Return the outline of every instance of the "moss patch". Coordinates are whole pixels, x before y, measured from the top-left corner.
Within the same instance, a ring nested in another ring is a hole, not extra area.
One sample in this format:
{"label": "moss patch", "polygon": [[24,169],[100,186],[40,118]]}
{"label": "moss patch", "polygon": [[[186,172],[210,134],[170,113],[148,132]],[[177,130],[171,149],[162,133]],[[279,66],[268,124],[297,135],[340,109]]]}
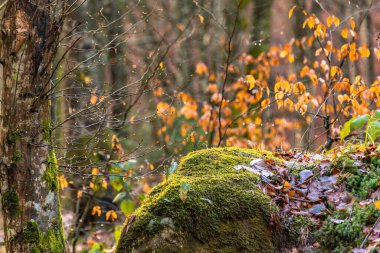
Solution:
{"label": "moss patch", "polygon": [[13,144],[14,144],[25,135],[25,132],[21,130],[17,130],[13,131],[9,131],[7,135],[7,139],[8,143]]}
{"label": "moss patch", "polygon": [[43,138],[43,139],[49,143],[52,143],[52,128],[50,119],[45,119],[47,120],[43,120],[42,124]]}
{"label": "moss patch", "polygon": [[[378,217],[380,217],[380,211],[376,210],[373,203],[361,206],[359,204],[355,204],[343,211],[339,210],[335,211],[324,220],[322,228],[314,234],[321,244],[324,252],[351,252],[353,248],[359,248],[366,235],[364,231],[366,226],[372,226]],[[378,188],[378,183],[380,180],[380,158],[375,156],[357,161],[353,160],[349,156],[345,154],[336,159],[332,164],[333,169],[337,169],[344,173],[344,178],[341,179],[340,184],[345,184],[346,190],[357,199],[356,203],[362,200],[367,201]]]}
{"label": "moss patch", "polygon": [[13,190],[9,190],[5,192],[2,197],[2,204],[4,209],[10,216],[12,218],[16,217],[20,212],[19,199],[16,192]]}
{"label": "moss patch", "polygon": [[[277,245],[282,244],[274,236],[274,228],[269,225],[271,216],[276,213],[276,207],[272,205],[269,197],[265,196],[256,185],[258,181],[257,175],[244,171],[238,171],[233,167],[239,164],[248,164],[252,160],[259,157],[267,157],[279,162],[280,160],[272,157],[267,153],[247,149],[229,148],[216,148],[203,150],[191,153],[182,159],[176,172],[171,176],[169,180],[154,188],[150,195],[136,212],[134,220],[128,229],[128,233],[120,239],[117,252],[132,252],[136,250],[143,252],[149,252],[153,249],[158,252],[277,252]],[[183,185],[189,185],[186,190],[186,202],[183,198]]]}
{"label": "moss patch", "polygon": [[49,229],[44,235],[40,243],[40,247],[44,253],[47,249],[47,252],[54,253],[60,253],[64,252],[64,248],[65,248],[63,240],[63,234],[61,234],[61,232],[59,228],[54,228],[56,229]]}
{"label": "moss patch", "polygon": [[24,243],[32,244],[34,246],[31,250],[32,253],[46,252],[53,253],[60,253],[65,252],[65,247],[64,243],[62,230],[56,225],[54,221],[50,228],[46,232],[42,232],[37,222],[29,220],[26,225],[22,232],[13,239],[13,241],[21,241]]}
{"label": "moss patch", "polygon": [[53,150],[50,150],[49,153],[47,161],[47,165],[46,170],[43,176],[43,178],[47,184],[48,187],[53,191],[57,191],[58,189],[58,170],[57,161]]}
{"label": "moss patch", "polygon": [[[373,224],[380,215],[380,211],[376,210],[373,204],[371,204],[363,208],[356,204],[355,204],[351,211],[335,211],[324,223],[322,229],[315,234],[322,244],[322,247],[328,252],[350,252],[354,248],[359,248],[366,234],[363,231],[364,227],[368,225]],[[339,223],[333,223],[331,219],[343,221]]]}
{"label": "moss patch", "polygon": [[27,243],[39,243],[41,239],[41,233],[38,224],[34,221],[28,221],[23,231],[23,241]]}
{"label": "moss patch", "polygon": [[11,159],[12,159],[12,161],[16,163],[22,160],[22,155],[20,150],[15,150]]}

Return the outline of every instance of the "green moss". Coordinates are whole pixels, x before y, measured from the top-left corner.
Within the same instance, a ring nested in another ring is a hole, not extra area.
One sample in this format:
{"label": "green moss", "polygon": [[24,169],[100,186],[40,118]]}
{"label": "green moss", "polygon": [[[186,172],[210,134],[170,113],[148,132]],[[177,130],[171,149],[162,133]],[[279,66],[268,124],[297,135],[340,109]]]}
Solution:
{"label": "green moss", "polygon": [[52,222],[51,226],[45,233],[41,232],[38,224],[35,221],[31,220],[27,222],[27,223],[20,237],[18,238],[22,238],[23,242],[33,244],[35,245],[30,252],[35,253],[43,252],[56,253],[60,253],[64,252],[65,246],[64,247],[63,235],[61,229],[57,225],[55,221]]}
{"label": "green moss", "polygon": [[349,157],[345,154],[332,161],[332,166],[330,166],[334,169],[337,169],[343,172],[352,173],[353,173],[357,172],[360,167],[357,161],[354,160]]}
{"label": "green moss", "polygon": [[23,241],[27,243],[34,243],[38,244],[40,242],[41,238],[41,233],[38,224],[34,221],[32,220],[27,222],[26,226],[23,231],[22,235],[23,237]]}
{"label": "green moss", "polygon": [[[248,164],[252,160],[258,157],[267,157],[281,163],[281,160],[273,157],[268,153],[245,149],[231,148],[219,148],[217,149],[209,149],[191,153],[182,159],[177,170],[167,181],[153,189],[150,195],[136,212],[135,220],[125,236],[120,239],[117,252],[130,252],[137,249],[145,252],[154,249],[158,252],[201,251],[208,252],[277,252],[276,247],[279,243],[273,235],[274,228],[269,225],[271,216],[277,211],[276,207],[272,205],[269,197],[264,195],[256,185],[258,181],[258,176],[246,171],[238,171],[233,167],[239,164]],[[181,197],[181,189],[182,185],[190,185],[186,192],[186,202]]]}
{"label": "green moss", "polygon": [[53,191],[57,191],[58,189],[58,179],[57,174],[58,176],[58,170],[57,161],[53,150],[50,150],[49,153],[47,161],[47,165],[43,178],[47,184],[48,187]]}
{"label": "green moss", "polygon": [[343,155],[333,161],[332,166],[333,169],[337,169],[344,173],[342,177],[340,177],[338,183],[344,183],[344,177],[346,180],[346,189],[360,199],[365,199],[369,197],[373,192],[377,190],[380,179],[380,161],[379,157],[375,156],[363,160],[359,162],[354,160],[350,158],[346,155]]}
{"label": "green moss", "polygon": [[13,162],[17,163],[17,162],[21,161],[22,157],[21,151],[19,150],[15,150],[17,151],[14,151],[12,158],[11,158]]}
{"label": "green moss", "polygon": [[31,249],[31,253],[41,253],[41,251],[38,247],[34,247]]}
{"label": "green moss", "polygon": [[216,148],[214,149],[206,149],[195,152],[192,152],[183,158],[177,170],[176,175],[179,176],[199,176],[211,174],[216,175],[227,173],[236,173],[235,165],[244,164],[248,165],[253,159],[257,158],[270,159],[281,164],[282,160],[274,157],[272,153],[267,151],[259,151],[251,149],[227,148]]}
{"label": "green moss", "polygon": [[50,119],[44,119],[42,123],[43,139],[49,143],[52,143],[52,127]]}
{"label": "green moss", "polygon": [[62,234],[60,229],[58,228],[50,228],[44,235],[40,243],[40,247],[44,253],[45,251],[51,253],[60,253],[64,252],[64,248],[65,248],[63,240],[63,234]]}
{"label": "green moss", "polygon": [[16,217],[20,212],[19,199],[16,192],[13,190],[7,190],[2,196],[2,202],[3,208],[8,215],[12,218]]}
{"label": "green moss", "polygon": [[[363,231],[364,227],[373,224],[380,215],[380,211],[376,210],[373,204],[371,204],[363,208],[356,204],[355,204],[351,210],[347,210],[343,212],[336,211],[325,221],[321,230],[316,233],[317,238],[326,252],[348,252],[354,248],[359,248],[366,234]],[[339,223],[332,222],[332,219],[339,220]]]}
{"label": "green moss", "polygon": [[9,131],[7,135],[7,139],[8,143],[14,144],[21,138],[25,135],[25,132],[21,130],[17,130],[13,131]]}
{"label": "green moss", "polygon": [[292,241],[296,242],[300,245],[304,245],[308,243],[308,242],[312,240],[311,237],[312,237],[314,232],[315,232],[315,226],[312,222],[310,218],[305,216],[299,215],[295,215],[297,216],[292,217],[288,225],[289,237]]}

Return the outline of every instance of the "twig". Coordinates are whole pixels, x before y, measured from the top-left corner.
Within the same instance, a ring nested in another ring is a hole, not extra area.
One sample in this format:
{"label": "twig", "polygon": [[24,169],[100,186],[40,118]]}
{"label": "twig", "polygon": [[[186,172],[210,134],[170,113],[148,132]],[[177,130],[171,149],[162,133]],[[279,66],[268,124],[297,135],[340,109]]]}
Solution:
{"label": "twig", "polygon": [[228,73],[231,62],[230,63],[231,54],[232,40],[235,34],[236,29],[238,21],[239,13],[241,7],[242,1],[239,1],[239,3],[237,7],[237,12],[235,18],[233,29],[230,35],[227,45],[228,49],[227,50],[227,60],[225,70],[225,74],[222,87],[222,95],[219,107],[218,115],[219,129],[219,141],[217,146],[219,147],[221,144],[223,139],[222,128],[221,120],[222,114],[222,108],[223,102],[225,98],[225,88],[227,81],[228,77]]}

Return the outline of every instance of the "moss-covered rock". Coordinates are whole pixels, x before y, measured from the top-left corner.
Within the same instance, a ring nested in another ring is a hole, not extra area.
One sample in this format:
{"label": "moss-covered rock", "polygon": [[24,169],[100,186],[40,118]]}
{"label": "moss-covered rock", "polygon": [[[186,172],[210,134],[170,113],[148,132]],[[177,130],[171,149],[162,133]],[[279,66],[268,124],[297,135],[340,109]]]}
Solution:
{"label": "moss-covered rock", "polygon": [[252,160],[258,157],[267,157],[278,162],[282,162],[268,153],[251,150],[234,148],[218,148],[203,150],[191,153],[182,159],[177,170],[167,181],[156,187],[138,210],[133,215],[129,217],[118,245],[117,252],[209,252],[279,252],[279,248],[284,248],[293,242],[281,225],[274,222],[277,210],[268,196],[264,195],[257,186],[258,176],[248,171],[238,171],[233,167],[239,164],[248,164]]}

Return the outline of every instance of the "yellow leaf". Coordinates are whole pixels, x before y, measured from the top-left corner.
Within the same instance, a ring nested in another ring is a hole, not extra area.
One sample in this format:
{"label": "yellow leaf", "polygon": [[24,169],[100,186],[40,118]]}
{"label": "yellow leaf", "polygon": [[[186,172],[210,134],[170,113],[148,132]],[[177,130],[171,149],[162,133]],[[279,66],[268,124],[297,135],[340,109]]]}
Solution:
{"label": "yellow leaf", "polygon": [[291,186],[290,182],[286,181],[284,181],[283,188],[286,189],[290,188]]}
{"label": "yellow leaf", "polygon": [[348,37],[349,32],[347,28],[344,28],[341,32],[341,36],[345,39],[349,38]]}
{"label": "yellow leaf", "polygon": [[289,52],[288,51],[284,49],[285,50],[281,51],[280,56],[281,58],[285,58],[288,54]]}
{"label": "yellow leaf", "polygon": [[60,175],[62,176],[59,176],[59,183],[60,187],[62,190],[68,187],[68,183],[64,175]]}
{"label": "yellow leaf", "polygon": [[295,190],[290,190],[292,191],[289,191],[288,195],[289,197],[293,197],[295,194],[296,193]]}
{"label": "yellow leaf", "polygon": [[203,62],[199,63],[196,65],[196,69],[195,72],[199,75],[208,74],[208,70],[207,66],[203,63],[201,63]]}
{"label": "yellow leaf", "polygon": [[145,182],[143,186],[143,192],[147,194],[149,194],[151,192],[151,188],[147,182]]}
{"label": "yellow leaf", "polygon": [[99,169],[97,168],[93,168],[92,171],[92,175],[94,175],[95,176],[99,174]]}
{"label": "yellow leaf", "polygon": [[245,79],[245,81],[249,86],[249,90],[252,90],[255,86],[255,82],[256,82],[255,78],[251,75],[247,75]]}
{"label": "yellow leaf", "polygon": [[292,17],[294,10],[296,7],[296,5],[294,5],[289,11],[288,15],[289,19]]}
{"label": "yellow leaf", "polygon": [[96,95],[92,95],[90,99],[90,103],[93,105],[95,105],[97,103],[98,97]]}
{"label": "yellow leaf", "polygon": [[102,187],[105,189],[107,189],[108,185],[107,181],[104,179],[102,181]]}
{"label": "yellow leaf", "polygon": [[333,16],[329,16],[327,19],[327,26],[330,27],[331,27],[331,26],[333,23]]}
{"label": "yellow leaf", "polygon": [[377,59],[380,60],[380,50],[377,48],[375,48],[374,51],[375,54]]}
{"label": "yellow leaf", "polygon": [[131,125],[132,125],[136,122],[135,121],[136,116],[134,115],[132,116],[131,116],[130,120],[129,120]]}
{"label": "yellow leaf", "polygon": [[352,17],[350,20],[351,29],[354,30],[355,30],[356,24],[355,25],[355,21]]}
{"label": "yellow leaf", "polygon": [[333,15],[334,16],[329,16],[327,19],[327,26],[330,27],[332,26],[333,23],[335,27],[336,25],[336,27],[339,26],[340,22],[339,18],[337,18],[337,17]]}
{"label": "yellow leaf", "polygon": [[159,65],[160,69],[163,69],[164,67],[164,63],[162,62],[161,61]]}
{"label": "yellow leaf", "polygon": [[270,103],[270,99],[268,98],[264,99],[261,103],[261,105],[262,109],[266,109]]}
{"label": "yellow leaf", "polygon": [[331,77],[335,77],[335,75],[339,72],[339,68],[337,66],[333,66],[331,69]]}
{"label": "yellow leaf", "polygon": [[288,61],[291,63],[293,63],[295,59],[294,54],[289,54],[288,57]]}
{"label": "yellow leaf", "polygon": [[203,24],[204,20],[204,17],[202,15],[198,15],[199,19],[201,24]]}
{"label": "yellow leaf", "polygon": [[94,206],[91,213],[94,217],[94,215],[100,216],[101,214],[101,210],[100,206],[96,205],[98,206]]}
{"label": "yellow leaf", "polygon": [[90,85],[92,82],[92,81],[91,77],[87,76],[86,75],[83,79],[84,84],[86,85]]}
{"label": "yellow leaf", "polygon": [[378,210],[380,210],[380,200],[375,200],[377,201],[374,201],[375,208]]}
{"label": "yellow leaf", "polygon": [[370,50],[368,49],[366,44],[363,45],[363,46],[359,48],[359,52],[362,58],[368,58],[370,55]]}
{"label": "yellow leaf", "polygon": [[334,24],[336,27],[340,25],[340,19],[334,16]]}

